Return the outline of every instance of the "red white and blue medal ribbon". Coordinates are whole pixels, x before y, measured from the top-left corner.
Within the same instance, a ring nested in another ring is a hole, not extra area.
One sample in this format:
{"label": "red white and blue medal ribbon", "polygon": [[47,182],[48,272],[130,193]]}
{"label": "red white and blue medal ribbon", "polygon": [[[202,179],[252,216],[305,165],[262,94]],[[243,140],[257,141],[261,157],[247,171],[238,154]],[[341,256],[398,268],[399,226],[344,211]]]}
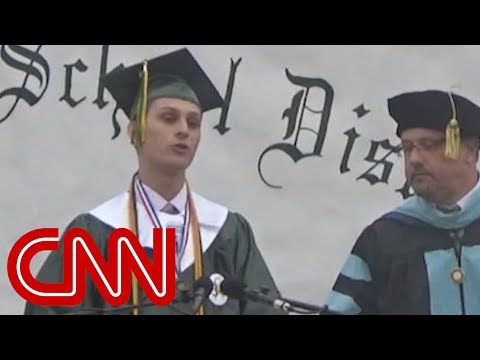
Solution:
{"label": "red white and blue medal ribbon", "polygon": [[[176,264],[177,274],[181,274],[181,260],[185,252],[188,240],[190,220],[190,217],[188,203],[187,199],[185,206],[184,215],[185,213],[182,229],[181,228],[182,234],[180,246],[176,241],[176,250],[177,258]],[[162,228],[162,225],[155,211],[151,201],[147,194],[145,189],[137,175],[135,183],[135,188],[143,205],[152,224],[156,228]],[[176,232],[180,229],[176,228]]]}

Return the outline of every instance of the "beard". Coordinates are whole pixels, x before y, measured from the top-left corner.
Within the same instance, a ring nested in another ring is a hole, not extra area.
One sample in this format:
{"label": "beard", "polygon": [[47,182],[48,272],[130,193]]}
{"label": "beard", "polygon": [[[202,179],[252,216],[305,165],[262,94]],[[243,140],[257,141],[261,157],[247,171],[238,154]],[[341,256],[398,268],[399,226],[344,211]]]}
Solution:
{"label": "beard", "polygon": [[451,194],[446,188],[438,184],[431,176],[427,175],[420,175],[412,177],[410,181],[410,185],[417,196],[421,197],[427,201],[437,204],[443,204],[450,198]]}

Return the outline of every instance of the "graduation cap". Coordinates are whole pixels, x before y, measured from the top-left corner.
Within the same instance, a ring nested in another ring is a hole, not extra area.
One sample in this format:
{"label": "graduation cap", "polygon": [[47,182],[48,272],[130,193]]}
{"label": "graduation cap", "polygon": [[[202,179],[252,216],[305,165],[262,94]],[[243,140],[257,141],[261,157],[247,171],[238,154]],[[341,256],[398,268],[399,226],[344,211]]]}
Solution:
{"label": "graduation cap", "polygon": [[446,139],[445,155],[450,158],[454,159],[458,157],[460,142],[461,137],[476,137],[480,138],[480,108],[471,101],[460,95],[438,90],[427,90],[400,94],[392,98],[388,99],[388,110],[390,115],[398,124],[396,133],[400,137],[402,132],[411,128],[426,128],[440,131],[445,133]]}
{"label": "graduation cap", "polygon": [[105,75],[102,79],[103,84],[113,97],[119,106],[130,120],[137,120],[138,134],[143,142],[143,131],[145,124],[147,102],[157,98],[166,97],[180,98],[197,104],[203,113],[223,106],[223,99],[212,82],[188,49],[184,48],[178,50],[156,57],[128,67],[120,65]]}

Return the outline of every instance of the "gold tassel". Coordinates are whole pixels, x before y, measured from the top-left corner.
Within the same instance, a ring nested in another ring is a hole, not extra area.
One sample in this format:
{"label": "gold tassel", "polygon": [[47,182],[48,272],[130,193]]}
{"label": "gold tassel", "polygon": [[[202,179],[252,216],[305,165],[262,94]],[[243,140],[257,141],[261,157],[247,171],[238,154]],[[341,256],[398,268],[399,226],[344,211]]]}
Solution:
{"label": "gold tassel", "polygon": [[[129,229],[138,237],[138,230],[136,224],[136,218],[133,192],[134,192],[133,180],[129,190],[129,204],[128,209]],[[134,273],[132,271],[132,306],[139,306],[139,292],[138,281]],[[133,309],[133,315],[138,315],[139,311],[138,307]]]}
{"label": "gold tassel", "polygon": [[138,106],[139,106],[138,112],[139,116],[137,123],[137,139],[139,144],[143,144],[145,136],[146,118],[147,113],[148,95],[149,74],[148,69],[148,62],[146,59],[143,64],[143,68],[141,78],[141,94]]}
{"label": "gold tassel", "polygon": [[460,142],[460,130],[458,121],[456,118],[456,110],[453,97],[450,91],[449,95],[452,107],[453,114],[452,118],[447,126],[446,131],[446,136],[445,157],[452,159],[457,159],[459,154]]}
{"label": "gold tassel", "polygon": [[[201,238],[199,222],[197,213],[193,202],[193,198],[188,184],[187,182],[187,187],[189,207],[191,222],[192,235],[194,251],[194,279],[195,281],[199,279],[203,276],[203,262],[202,260],[203,252],[201,244]],[[203,304],[199,309],[197,313],[199,315],[205,315],[205,310]]]}

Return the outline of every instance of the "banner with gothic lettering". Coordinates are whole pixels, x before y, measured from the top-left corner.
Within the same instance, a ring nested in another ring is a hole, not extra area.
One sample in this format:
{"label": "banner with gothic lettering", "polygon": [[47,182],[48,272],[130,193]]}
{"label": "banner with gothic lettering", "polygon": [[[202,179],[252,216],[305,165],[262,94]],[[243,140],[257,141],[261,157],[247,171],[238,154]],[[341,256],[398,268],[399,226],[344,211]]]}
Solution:
{"label": "banner with gothic lettering", "polygon": [[[449,90],[452,86],[475,102],[480,102],[480,73],[477,68],[480,47],[455,45],[369,46],[232,45],[206,46],[187,46],[200,62],[226,100],[224,108],[205,114],[201,144],[188,176],[195,191],[245,215],[252,225],[258,243],[284,295],[297,300],[321,305],[355,239],[366,225],[410,195],[403,173],[403,160],[393,122],[387,114],[386,98],[405,91],[435,88]],[[5,270],[0,273],[0,314],[21,314],[25,303],[14,293],[6,274],[6,260],[12,244],[26,232],[41,227],[59,227],[62,231],[72,218],[125,190],[136,167],[136,156],[126,134],[127,120],[99,82],[99,76],[120,64],[129,65],[184,46],[140,45],[0,45],[0,166],[2,173],[0,224],[2,239],[0,258]],[[32,264],[32,273],[37,271],[46,254],[39,254]]]}

